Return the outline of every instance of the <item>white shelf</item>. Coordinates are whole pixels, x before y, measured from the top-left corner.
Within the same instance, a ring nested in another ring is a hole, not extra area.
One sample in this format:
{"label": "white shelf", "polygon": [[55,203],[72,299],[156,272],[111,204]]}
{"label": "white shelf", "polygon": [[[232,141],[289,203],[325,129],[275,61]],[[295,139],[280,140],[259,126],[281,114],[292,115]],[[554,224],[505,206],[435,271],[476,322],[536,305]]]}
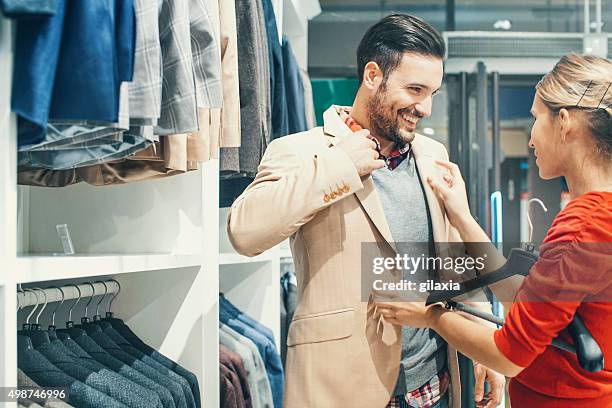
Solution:
{"label": "white shelf", "polygon": [[249,257],[235,253],[221,253],[219,256],[219,265],[221,266],[226,265],[245,264],[249,263],[268,262],[273,260],[275,254],[269,251],[268,251],[254,257]]}
{"label": "white shelf", "polygon": [[202,266],[202,256],[198,254],[179,255],[175,254],[135,254],[131,255],[119,254],[99,254],[91,255],[55,256],[49,254],[45,255],[26,255],[17,257],[17,279],[19,283],[88,277],[170,269]]}

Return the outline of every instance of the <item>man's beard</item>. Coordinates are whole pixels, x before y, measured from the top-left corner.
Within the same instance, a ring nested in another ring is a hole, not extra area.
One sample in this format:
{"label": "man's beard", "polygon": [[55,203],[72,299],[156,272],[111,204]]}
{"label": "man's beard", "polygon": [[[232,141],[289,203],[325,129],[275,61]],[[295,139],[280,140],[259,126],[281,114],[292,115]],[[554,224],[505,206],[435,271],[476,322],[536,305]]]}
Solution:
{"label": "man's beard", "polygon": [[[394,143],[396,148],[401,149],[415,138],[414,133],[400,128],[399,119],[396,112],[394,112],[387,106],[386,92],[385,87],[380,87],[372,98],[368,102],[368,108],[369,122],[372,134]],[[413,117],[420,118],[421,115],[413,109],[404,110]]]}

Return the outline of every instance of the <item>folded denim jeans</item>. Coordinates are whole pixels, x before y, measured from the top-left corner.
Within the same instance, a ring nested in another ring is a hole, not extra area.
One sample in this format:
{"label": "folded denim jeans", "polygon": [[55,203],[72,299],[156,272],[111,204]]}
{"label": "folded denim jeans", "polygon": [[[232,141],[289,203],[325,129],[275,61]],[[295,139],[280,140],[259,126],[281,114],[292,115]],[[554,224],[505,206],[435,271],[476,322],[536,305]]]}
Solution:
{"label": "folded denim jeans", "polygon": [[7,18],[20,18],[43,17],[51,16],[55,14],[56,0],[0,0],[0,9]]}

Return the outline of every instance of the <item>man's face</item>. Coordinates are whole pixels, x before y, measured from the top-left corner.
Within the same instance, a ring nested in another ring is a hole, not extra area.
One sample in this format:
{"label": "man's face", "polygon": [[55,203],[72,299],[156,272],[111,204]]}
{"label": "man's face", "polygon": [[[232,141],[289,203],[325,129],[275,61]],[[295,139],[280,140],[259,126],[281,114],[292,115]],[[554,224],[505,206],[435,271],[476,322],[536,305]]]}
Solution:
{"label": "man's face", "polygon": [[443,62],[440,58],[415,54],[405,54],[397,68],[387,75],[386,80],[381,83],[368,101],[368,108],[370,127],[373,134],[396,143],[399,148],[412,141],[417,124],[420,119],[430,116],[432,105],[432,97],[440,88],[443,76]]}

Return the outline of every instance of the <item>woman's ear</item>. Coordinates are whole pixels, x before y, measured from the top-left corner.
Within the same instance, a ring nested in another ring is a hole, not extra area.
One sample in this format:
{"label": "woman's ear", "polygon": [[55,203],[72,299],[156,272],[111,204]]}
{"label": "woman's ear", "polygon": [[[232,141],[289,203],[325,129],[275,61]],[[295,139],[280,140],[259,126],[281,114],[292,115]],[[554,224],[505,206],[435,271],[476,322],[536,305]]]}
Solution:
{"label": "woman's ear", "polygon": [[568,110],[563,108],[558,112],[559,125],[561,140],[564,142],[566,142],[568,134],[570,133],[570,130],[573,123],[572,118]]}

